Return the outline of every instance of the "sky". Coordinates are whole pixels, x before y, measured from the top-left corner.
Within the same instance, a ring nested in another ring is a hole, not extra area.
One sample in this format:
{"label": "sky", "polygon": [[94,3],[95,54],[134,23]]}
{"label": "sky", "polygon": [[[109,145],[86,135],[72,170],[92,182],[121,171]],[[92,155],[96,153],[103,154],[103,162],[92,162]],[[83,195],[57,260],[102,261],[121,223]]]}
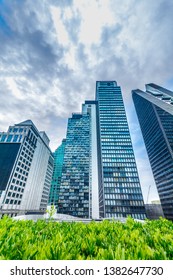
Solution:
{"label": "sky", "polygon": [[0,0],[0,131],[7,131],[9,126],[31,118],[39,131],[45,130],[49,138],[51,150],[54,151],[61,143],[66,134],[67,120],[73,112],[80,112],[82,103],[86,100],[95,99],[95,85],[97,80],[116,80],[122,91],[140,179],[145,202],[158,199],[158,195],[156,189],[131,96],[131,90],[138,88],[144,90],[147,83],[155,83],[173,91],[173,1],[168,0],[35,0]]}

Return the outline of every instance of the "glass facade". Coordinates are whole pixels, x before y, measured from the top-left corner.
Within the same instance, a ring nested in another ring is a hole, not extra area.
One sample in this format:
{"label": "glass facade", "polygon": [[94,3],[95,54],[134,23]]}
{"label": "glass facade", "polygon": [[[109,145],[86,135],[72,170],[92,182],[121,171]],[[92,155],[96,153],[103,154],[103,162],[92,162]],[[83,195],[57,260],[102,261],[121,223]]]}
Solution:
{"label": "glass facade", "polygon": [[59,213],[67,214],[84,218],[88,218],[90,210],[89,205],[89,176],[90,148],[90,116],[87,112],[86,114],[73,114],[71,119],[69,117],[66,139],[66,143],[65,148],[63,165],[62,170],[62,174],[60,188],[58,209]]}
{"label": "glass facade", "polygon": [[15,161],[20,147],[20,144],[1,143],[0,146],[0,192],[6,189],[7,184]]}
{"label": "glass facade", "polygon": [[143,92],[139,90],[132,91],[132,95],[144,140],[149,158],[155,181],[158,192],[165,217],[169,219],[173,220],[173,93],[165,89],[153,84],[146,85],[147,92]]}
{"label": "glass facade", "polygon": [[143,199],[134,154],[129,131],[126,115],[120,88],[115,81],[98,81],[96,84],[96,99],[98,102],[98,118],[99,130],[100,152],[100,165],[102,170],[101,174],[102,178],[100,181],[100,194],[102,191],[102,198],[100,202],[100,209],[104,208],[104,217],[108,218],[115,217],[126,217],[129,215],[137,219],[145,219],[145,211]]}
{"label": "glass facade", "polygon": [[52,176],[51,187],[49,197],[49,204],[54,205],[55,205],[57,209],[58,205],[59,197],[60,186],[62,174],[63,161],[64,157],[65,145],[66,141],[67,140],[63,139],[62,143],[56,150],[53,155],[54,157],[53,175]]}
{"label": "glass facade", "polygon": [[137,219],[142,219],[146,218],[143,198],[132,145],[123,101],[120,88],[115,81],[98,81],[96,84],[96,101],[86,101],[82,108],[82,113],[78,114],[73,114],[68,123],[66,142],[63,159],[59,157],[60,162],[61,160],[62,171],[59,178],[60,183],[59,196],[57,191],[58,205],[58,212],[84,218],[94,217],[95,218],[120,218],[130,216]]}

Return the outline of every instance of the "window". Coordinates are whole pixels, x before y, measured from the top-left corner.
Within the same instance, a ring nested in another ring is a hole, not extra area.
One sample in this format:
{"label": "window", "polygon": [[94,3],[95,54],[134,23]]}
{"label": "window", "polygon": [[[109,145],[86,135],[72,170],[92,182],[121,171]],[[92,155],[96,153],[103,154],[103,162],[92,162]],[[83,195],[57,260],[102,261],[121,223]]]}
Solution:
{"label": "window", "polygon": [[17,142],[21,142],[22,140],[22,135],[19,136],[19,141]]}
{"label": "window", "polygon": [[7,138],[7,142],[11,142],[12,138],[13,135],[11,134],[9,134]]}
{"label": "window", "polygon": [[7,135],[5,133],[3,136],[2,134],[1,142],[4,142],[6,139]]}
{"label": "window", "polygon": [[13,142],[17,142],[18,138],[19,135],[15,134],[17,135],[14,135]]}

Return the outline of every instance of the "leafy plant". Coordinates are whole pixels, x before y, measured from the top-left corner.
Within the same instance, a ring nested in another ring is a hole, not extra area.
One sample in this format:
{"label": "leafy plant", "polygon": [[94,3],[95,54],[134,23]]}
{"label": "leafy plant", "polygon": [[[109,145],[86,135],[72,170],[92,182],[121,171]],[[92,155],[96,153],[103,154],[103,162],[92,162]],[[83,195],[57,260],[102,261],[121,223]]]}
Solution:
{"label": "leafy plant", "polygon": [[[173,222],[163,219],[152,221],[147,220],[143,223],[137,222],[129,217],[125,223],[113,221],[91,222],[87,224],[80,222],[60,222],[40,220],[36,222],[32,221],[16,221],[4,216],[0,221],[0,259],[9,260],[42,260],[46,259],[53,260],[106,260],[111,259],[124,260],[155,260],[160,259],[169,260],[173,260]],[[50,219],[52,216],[53,210],[50,214]]]}
{"label": "leafy plant", "polygon": [[47,212],[49,216],[49,220],[51,220],[56,212],[56,209],[54,205],[51,205],[50,209],[47,209],[46,212]]}

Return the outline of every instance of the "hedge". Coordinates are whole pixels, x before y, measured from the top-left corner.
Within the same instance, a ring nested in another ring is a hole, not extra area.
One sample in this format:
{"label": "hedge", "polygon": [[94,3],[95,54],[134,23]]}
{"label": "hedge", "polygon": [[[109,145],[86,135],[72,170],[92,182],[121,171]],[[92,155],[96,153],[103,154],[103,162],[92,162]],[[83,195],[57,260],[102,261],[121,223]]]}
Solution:
{"label": "hedge", "polygon": [[80,222],[59,222],[40,220],[36,222],[29,220],[17,221],[7,217],[3,217],[0,221],[0,259],[3,260],[116,260],[173,260],[173,223],[163,218],[151,221],[147,220],[143,223],[135,221],[132,218],[128,217],[125,223],[105,220],[101,222],[91,222],[87,224]]}

